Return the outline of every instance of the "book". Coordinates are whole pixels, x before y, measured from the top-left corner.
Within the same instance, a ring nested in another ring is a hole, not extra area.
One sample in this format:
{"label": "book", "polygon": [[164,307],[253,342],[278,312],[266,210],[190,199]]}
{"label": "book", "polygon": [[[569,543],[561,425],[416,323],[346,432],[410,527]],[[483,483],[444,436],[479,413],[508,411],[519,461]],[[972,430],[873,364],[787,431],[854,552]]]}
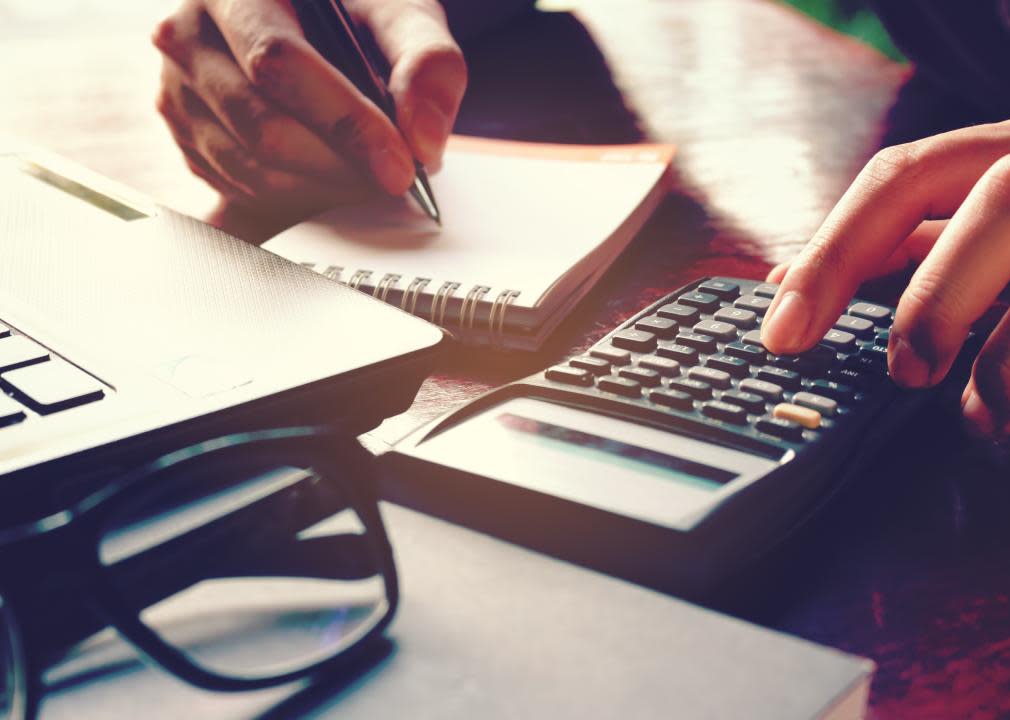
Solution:
{"label": "book", "polygon": [[582,146],[516,142],[452,136],[449,141],[442,171],[430,179],[443,214],[443,226],[435,224],[408,198],[381,197],[365,203],[334,208],[282,232],[262,247],[444,327],[464,343],[535,351],[631,241],[668,191],[665,180],[674,151],[671,145]]}

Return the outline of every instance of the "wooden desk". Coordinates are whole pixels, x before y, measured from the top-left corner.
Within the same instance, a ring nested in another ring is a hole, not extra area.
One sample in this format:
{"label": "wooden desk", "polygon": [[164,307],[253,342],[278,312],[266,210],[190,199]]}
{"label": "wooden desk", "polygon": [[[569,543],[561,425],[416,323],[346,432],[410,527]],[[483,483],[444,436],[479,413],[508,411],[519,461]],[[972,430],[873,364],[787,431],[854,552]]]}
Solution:
{"label": "wooden desk", "polygon": [[[536,15],[481,41],[471,49],[472,85],[457,128],[460,132],[527,139],[587,142],[658,140],[678,143],[678,187],[643,235],[537,357],[461,352],[446,359],[424,386],[412,410],[371,434],[372,443],[389,442],[412,426],[495,385],[540,368],[574,349],[586,347],[631,312],[698,275],[715,273],[756,277],[797,250],[885,135],[889,110],[909,71],[769,0],[583,0],[575,12]],[[1004,519],[1010,504],[1010,487],[961,441],[953,418],[938,411],[906,430],[891,454],[829,509],[759,596],[736,598],[733,611],[765,624],[873,658],[880,664],[872,699],[875,718],[998,717],[1010,712],[1010,560],[1010,531]],[[69,17],[56,15],[41,3],[0,1],[0,85],[16,99],[0,105],[0,127],[34,140],[191,213],[207,212],[214,197],[188,174],[152,109],[158,62],[146,39],[154,20],[175,4],[169,0],[117,4],[81,1]],[[54,51],[41,55],[36,41],[44,37]],[[900,127],[931,131],[919,121]]]}

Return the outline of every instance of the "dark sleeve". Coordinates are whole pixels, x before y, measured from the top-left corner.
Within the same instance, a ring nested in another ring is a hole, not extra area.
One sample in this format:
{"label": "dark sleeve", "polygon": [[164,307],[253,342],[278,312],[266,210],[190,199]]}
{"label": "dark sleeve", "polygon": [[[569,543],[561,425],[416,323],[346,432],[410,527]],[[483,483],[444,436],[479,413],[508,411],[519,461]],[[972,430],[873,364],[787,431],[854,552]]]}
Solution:
{"label": "dark sleeve", "polygon": [[453,35],[459,40],[465,40],[503,23],[516,15],[532,10],[536,0],[441,0],[446,12]]}

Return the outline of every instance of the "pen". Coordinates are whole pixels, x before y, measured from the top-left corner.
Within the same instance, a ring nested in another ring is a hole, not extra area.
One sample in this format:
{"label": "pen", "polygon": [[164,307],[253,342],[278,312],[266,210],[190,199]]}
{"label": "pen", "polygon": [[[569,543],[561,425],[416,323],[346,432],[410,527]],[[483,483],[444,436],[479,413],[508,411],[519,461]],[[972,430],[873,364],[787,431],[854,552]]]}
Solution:
{"label": "pen", "polygon": [[[367,97],[380,108],[395,125],[396,121],[396,109],[394,100],[379,72],[370,59],[352,18],[340,0],[293,0],[293,4],[306,37],[321,55],[337,68]],[[410,190],[411,195],[432,219],[441,224],[440,213],[423,166],[415,159],[415,178]]]}

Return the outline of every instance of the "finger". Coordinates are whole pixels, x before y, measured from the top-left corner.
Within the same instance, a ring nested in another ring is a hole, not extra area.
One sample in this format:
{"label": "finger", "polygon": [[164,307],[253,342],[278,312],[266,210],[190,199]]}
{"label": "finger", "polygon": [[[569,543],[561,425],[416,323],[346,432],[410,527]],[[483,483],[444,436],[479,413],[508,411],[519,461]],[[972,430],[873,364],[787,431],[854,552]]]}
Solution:
{"label": "finger", "polygon": [[467,70],[462,52],[450,34],[442,5],[435,0],[399,0],[395,1],[365,3],[359,10],[360,17],[370,28],[391,66],[390,89],[396,101],[398,124],[415,156],[426,166],[437,168],[458,113],[467,83]]}
{"label": "finger", "polygon": [[1010,225],[1010,156],[1005,156],[986,171],[950,221],[931,251],[916,271],[899,301],[890,335],[888,356],[891,375],[897,383],[911,388],[935,384],[946,375],[973,322],[979,318],[993,302],[1010,279],[1010,243],[1006,242]]}
{"label": "finger", "polygon": [[788,270],[790,263],[781,263],[770,270],[766,277],[766,281],[772,283],[780,283]]}
{"label": "finger", "polygon": [[306,125],[339,154],[347,156],[351,162],[368,171],[387,192],[398,195],[406,192],[414,177],[413,159],[405,142],[390,120],[347,79],[314,50],[305,38],[288,3],[241,0],[207,0],[207,9],[223,35],[238,65],[258,92]]}
{"label": "finger", "polygon": [[971,377],[962,397],[962,414],[971,428],[982,435],[1004,437],[1010,434],[1010,311],[1004,316],[988,338],[975,361]]}
{"label": "finger", "polygon": [[798,352],[815,344],[832,325],[861,281],[872,274],[924,220],[950,217],[986,169],[1010,149],[1010,125],[1003,123],[950,132],[908,145],[892,147],[880,152],[863,170],[785,274],[762,329],[762,339],[773,352]]}

